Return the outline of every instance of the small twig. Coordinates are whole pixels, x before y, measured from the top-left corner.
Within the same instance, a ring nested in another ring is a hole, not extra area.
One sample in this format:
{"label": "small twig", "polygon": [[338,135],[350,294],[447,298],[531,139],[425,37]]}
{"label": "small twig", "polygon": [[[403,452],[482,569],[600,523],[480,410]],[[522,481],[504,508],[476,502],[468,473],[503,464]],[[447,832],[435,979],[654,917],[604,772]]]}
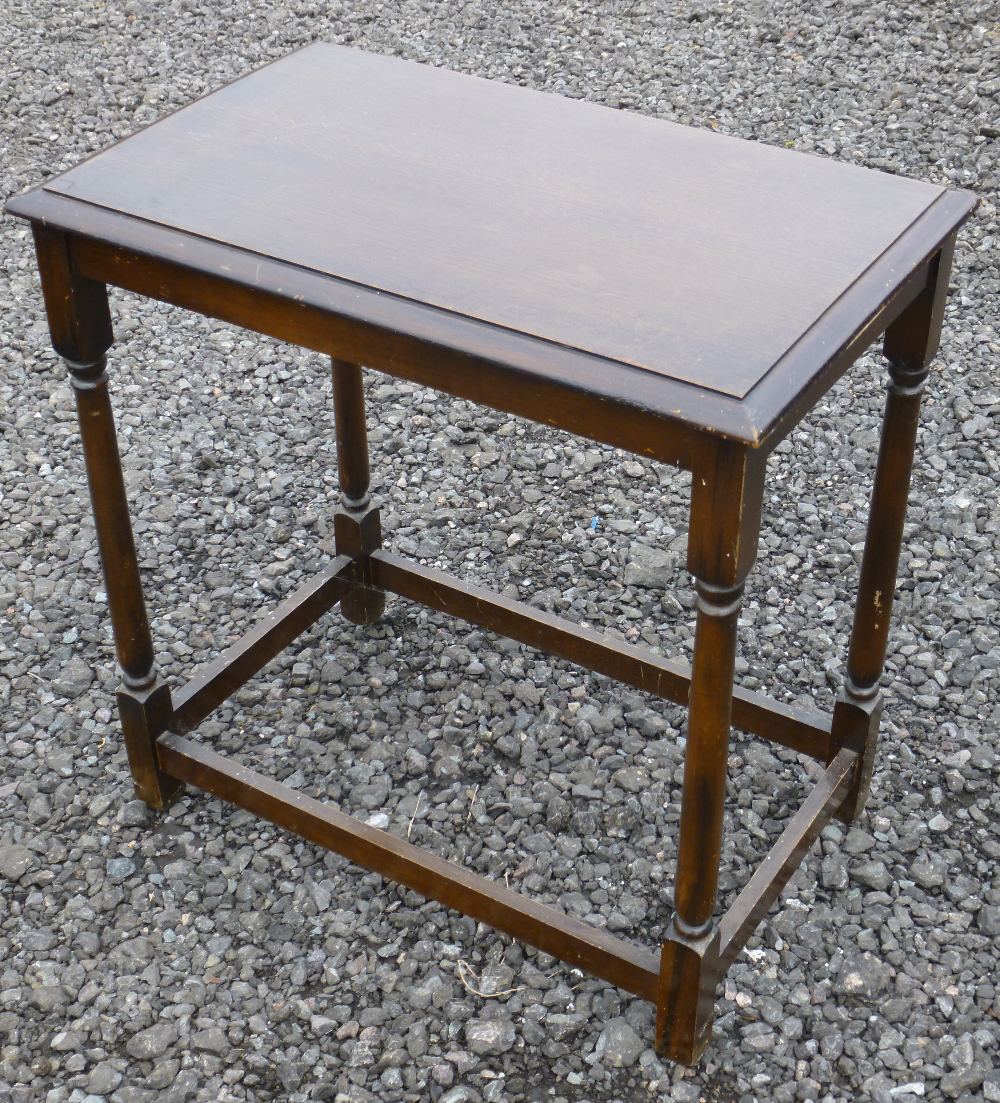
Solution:
{"label": "small twig", "polygon": [[479,977],[473,968],[462,959],[458,959],[458,977],[468,992],[485,999],[493,999],[511,995],[524,990],[524,985],[491,993],[484,992],[470,983],[466,978],[466,971],[474,980],[478,981]]}
{"label": "small twig", "polygon": [[407,839],[410,838],[415,818],[419,809],[421,799],[423,794],[421,790],[418,796],[414,809],[409,821],[407,832]]}
{"label": "small twig", "polygon": [[478,793],[479,784],[477,783],[470,796],[470,803],[466,820],[467,824],[471,818],[476,797]]}

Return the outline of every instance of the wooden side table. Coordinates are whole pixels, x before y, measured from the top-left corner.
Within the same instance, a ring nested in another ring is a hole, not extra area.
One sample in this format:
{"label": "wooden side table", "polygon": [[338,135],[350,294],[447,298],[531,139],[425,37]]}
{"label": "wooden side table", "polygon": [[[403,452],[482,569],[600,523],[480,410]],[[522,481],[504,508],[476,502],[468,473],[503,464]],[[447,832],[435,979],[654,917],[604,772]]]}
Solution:
{"label": "wooden side table", "polygon": [[[651,119],[349,49],[317,43],[235,82],[12,201],[7,209],[32,223],[52,341],[67,363],[76,400],[122,681],[117,699],[137,794],[162,809],[184,782],[203,789],[656,1003],[658,1048],[672,1059],[692,1063],[708,1043],[716,984],[830,817],[854,818],[865,803],[876,747],[882,674],[921,394],[938,341],[955,233],[975,205],[971,195]],[[278,784],[187,737],[201,720],[334,604],[357,625],[378,618],[390,591],[689,707],[674,915],[661,950],[654,952],[573,919]],[[342,502],[335,520],[337,559],[181,688],[157,676],[118,453],[104,360],[112,339],[108,283],[331,355]],[[693,666],[671,662],[382,550],[378,507],[371,501],[361,365],[692,471],[688,564],[698,592]],[[889,366],[888,396],[844,687],[832,715],[787,706],[733,686],[737,622],[745,579],[755,559],[767,455],[844,371],[881,334]],[[731,908],[715,915],[730,724],[818,759],[826,770]]]}

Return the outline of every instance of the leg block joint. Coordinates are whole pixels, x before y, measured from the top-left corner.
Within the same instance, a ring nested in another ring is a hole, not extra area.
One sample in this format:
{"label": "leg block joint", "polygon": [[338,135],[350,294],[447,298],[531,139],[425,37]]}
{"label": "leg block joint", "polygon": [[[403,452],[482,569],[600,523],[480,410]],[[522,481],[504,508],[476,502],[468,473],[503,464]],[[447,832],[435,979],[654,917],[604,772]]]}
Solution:
{"label": "leg block joint", "polygon": [[694,1064],[701,1056],[711,1037],[716,992],[721,976],[720,937],[717,925],[713,922],[704,933],[692,935],[680,931],[675,918],[662,945],[656,1024],[656,1044],[658,1052],[671,1060],[684,1064]]}
{"label": "leg block joint", "polygon": [[371,506],[363,510],[357,511],[340,510],[334,514],[334,527],[336,551],[338,555],[345,555],[355,559],[361,558],[380,548],[382,539],[379,508]]}
{"label": "leg block joint", "polygon": [[343,614],[350,622],[362,625],[371,624],[378,620],[385,608],[385,594],[373,586],[370,566],[366,560],[368,555],[381,548],[382,537],[379,511],[377,507],[369,506],[361,510],[339,510],[334,516],[335,541],[337,554],[347,556],[359,562],[360,576],[355,585],[341,597],[340,607]]}
{"label": "leg block joint", "polygon": [[880,722],[884,704],[881,693],[877,692],[865,698],[857,696],[848,687],[841,690],[836,701],[833,715],[829,763],[841,748],[853,750],[859,755],[850,789],[837,814],[838,819],[846,823],[853,822],[863,811],[869,794],[877,747]]}
{"label": "leg block joint", "polygon": [[153,809],[164,810],[182,789],[182,782],[163,772],[159,766],[156,751],[156,738],[169,728],[173,717],[173,709],[169,688],[157,678],[146,688],[135,688],[122,683],[117,692],[117,699],[136,795]]}

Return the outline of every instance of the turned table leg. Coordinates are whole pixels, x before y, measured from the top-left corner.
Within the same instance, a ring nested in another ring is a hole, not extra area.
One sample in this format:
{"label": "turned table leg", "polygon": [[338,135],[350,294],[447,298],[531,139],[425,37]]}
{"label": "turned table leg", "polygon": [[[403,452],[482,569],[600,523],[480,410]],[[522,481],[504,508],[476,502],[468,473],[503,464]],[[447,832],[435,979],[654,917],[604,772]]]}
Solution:
{"label": "turned table leg", "polygon": [[657,1046],[665,1056],[683,1063],[695,1062],[709,1041],[720,968],[718,926],[714,918],[721,852],[738,617],[745,579],[756,554],[765,460],[749,452],[719,444],[703,470],[694,470],[687,566],[696,580],[697,617],[687,725],[687,735],[673,919],[662,948],[657,1014]]}
{"label": "turned table leg", "polygon": [[72,271],[70,239],[65,235],[36,226],[35,241],[53,347],[66,361],[75,395],[95,525],[117,653],[123,679],[117,697],[136,794],[154,808],[164,808],[181,785],[158,769],[154,746],[156,737],[168,728],[172,714],[170,694],[157,672],[132,531],[108,387],[105,355],[113,340],[106,287]]}
{"label": "turned table leg", "polygon": [[364,583],[344,594],[339,602],[346,619],[358,624],[371,624],[380,617],[385,608],[385,594],[372,585],[370,565],[366,561],[371,552],[381,547],[381,531],[379,509],[371,505],[369,456],[362,368],[358,365],[333,358],[332,367],[335,426],[340,487],[342,492],[341,505],[335,516],[335,534],[337,555],[347,555],[359,562]]}
{"label": "turned table leg", "polygon": [[920,402],[930,363],[938,347],[954,242],[950,241],[932,264],[927,287],[887,330],[884,345],[890,376],[847,664],[847,677],[834,708],[830,758],[845,746],[859,752],[859,762],[850,791],[838,815],[849,823],[864,809],[870,787],[883,698],[878,684],[884,667],[919,417]]}

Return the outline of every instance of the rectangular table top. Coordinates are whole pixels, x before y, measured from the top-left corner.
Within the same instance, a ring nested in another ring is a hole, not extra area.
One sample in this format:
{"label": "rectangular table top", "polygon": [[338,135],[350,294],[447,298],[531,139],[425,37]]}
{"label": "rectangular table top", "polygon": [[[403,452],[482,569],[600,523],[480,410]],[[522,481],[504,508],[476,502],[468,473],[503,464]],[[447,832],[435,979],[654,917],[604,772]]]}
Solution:
{"label": "rectangular table top", "polygon": [[[884,298],[903,277],[897,255],[902,241],[910,268],[917,253],[929,254],[972,207],[971,197],[942,206],[943,188],[821,158],[401,60],[321,43],[304,48],[184,108],[42,185],[45,192],[154,225],[489,325],[614,365],[624,388],[637,371],[739,402],[782,363],[789,377],[777,389],[801,389],[822,366],[823,342],[803,366],[801,356],[789,367],[789,353],[865,275]],[[845,317],[845,332],[864,318]]]}

